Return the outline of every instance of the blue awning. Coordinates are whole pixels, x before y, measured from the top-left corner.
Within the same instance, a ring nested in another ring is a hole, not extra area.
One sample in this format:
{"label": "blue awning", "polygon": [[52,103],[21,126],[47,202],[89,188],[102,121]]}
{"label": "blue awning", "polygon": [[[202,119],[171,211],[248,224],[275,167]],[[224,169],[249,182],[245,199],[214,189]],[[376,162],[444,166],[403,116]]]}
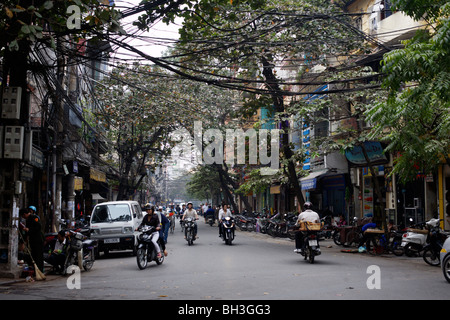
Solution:
{"label": "blue awning", "polygon": [[326,174],[330,171],[327,169],[325,170],[321,170],[314,172],[312,172],[307,176],[300,179],[301,187],[302,190],[306,190],[315,189],[317,185],[317,179],[321,176]]}

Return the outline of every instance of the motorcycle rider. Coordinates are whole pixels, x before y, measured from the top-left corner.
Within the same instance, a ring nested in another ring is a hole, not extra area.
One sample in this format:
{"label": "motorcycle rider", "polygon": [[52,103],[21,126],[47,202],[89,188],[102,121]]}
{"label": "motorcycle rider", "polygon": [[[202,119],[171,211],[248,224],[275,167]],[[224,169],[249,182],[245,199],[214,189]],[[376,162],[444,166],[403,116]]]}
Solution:
{"label": "motorcycle rider", "polygon": [[205,221],[208,221],[209,216],[211,216],[213,220],[214,223],[215,217],[215,213],[214,208],[213,210],[210,204],[208,207],[208,208],[205,213]]}
{"label": "motorcycle rider", "polygon": [[226,217],[232,217],[232,214],[226,203],[222,204],[222,208],[219,211],[218,217],[219,227],[219,237],[221,237],[223,233],[223,229],[222,220]]}
{"label": "motorcycle rider", "polygon": [[194,209],[193,208],[193,204],[192,202],[188,202],[187,204],[187,208],[184,212],[182,217],[181,220],[184,221],[184,219],[190,217],[194,219],[194,237],[198,238],[197,235],[197,225],[196,220],[199,220],[199,218],[196,210]]}
{"label": "motorcycle rider", "polygon": [[[313,206],[311,202],[305,202],[303,206],[304,210],[298,217],[295,226],[299,227],[301,222],[305,222],[318,223],[320,222],[320,218],[317,212],[316,212],[312,210]],[[293,252],[299,253],[303,253],[303,249],[304,237],[305,235],[303,231],[297,231],[295,234],[295,240],[296,248]]]}
{"label": "motorcycle rider", "polygon": [[158,216],[155,212],[155,208],[149,204],[146,204],[144,208],[147,212],[137,230],[143,226],[145,225],[150,226],[152,226],[156,228],[156,230],[153,234],[152,241],[154,245],[157,252],[157,257],[161,259],[161,251],[160,247],[158,243],[159,235],[159,231],[161,228],[160,220],[159,220]]}

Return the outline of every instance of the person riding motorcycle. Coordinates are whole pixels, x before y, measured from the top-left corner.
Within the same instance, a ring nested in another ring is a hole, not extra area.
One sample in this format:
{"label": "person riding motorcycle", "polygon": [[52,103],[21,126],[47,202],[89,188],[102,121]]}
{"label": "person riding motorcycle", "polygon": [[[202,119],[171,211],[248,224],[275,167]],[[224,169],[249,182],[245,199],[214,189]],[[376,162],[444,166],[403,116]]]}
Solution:
{"label": "person riding motorcycle", "polygon": [[194,209],[193,208],[193,204],[192,202],[188,202],[187,204],[187,208],[184,212],[182,217],[181,220],[184,221],[184,219],[190,217],[194,219],[194,237],[198,238],[197,235],[197,225],[196,220],[199,220],[199,218],[196,210]]}
{"label": "person riding motorcycle", "polygon": [[[311,202],[305,202],[303,206],[304,210],[298,217],[295,226],[299,227],[301,222],[305,222],[318,223],[320,222],[320,218],[317,212],[316,212],[312,210],[313,206]],[[296,249],[293,251],[297,253],[302,253],[303,251],[304,235],[305,237],[304,232],[300,231],[295,232],[295,241]]]}
{"label": "person riding motorcycle", "polygon": [[226,218],[224,217],[232,217],[232,214],[227,204],[223,204],[221,210],[220,208],[218,216],[219,226],[219,237],[221,237],[223,233],[223,229],[222,220]]}
{"label": "person riding motorcycle", "polygon": [[158,258],[162,257],[161,256],[161,251],[159,243],[162,243],[159,241],[159,231],[161,228],[161,224],[158,216],[155,212],[155,208],[151,205],[150,204],[146,204],[144,208],[144,209],[147,213],[144,217],[140,225],[136,230],[138,230],[145,225],[155,227],[155,231],[153,235],[152,241],[155,247],[157,254]]}
{"label": "person riding motorcycle", "polygon": [[214,224],[215,216],[215,212],[212,208],[210,204],[208,207],[208,208],[205,213],[205,221],[207,222],[209,217],[212,217],[213,221]]}

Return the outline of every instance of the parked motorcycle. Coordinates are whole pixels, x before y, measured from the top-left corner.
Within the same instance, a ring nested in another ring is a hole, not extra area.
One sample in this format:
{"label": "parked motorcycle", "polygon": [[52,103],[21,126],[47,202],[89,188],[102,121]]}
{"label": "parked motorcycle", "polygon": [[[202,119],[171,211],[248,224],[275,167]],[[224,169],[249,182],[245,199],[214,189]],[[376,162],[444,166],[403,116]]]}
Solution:
{"label": "parked motorcycle", "polygon": [[77,265],[81,270],[82,268],[86,271],[89,271],[92,267],[94,263],[95,259],[95,248],[97,245],[97,241],[89,239],[86,233],[90,234],[90,229],[84,229],[79,232],[69,230],[67,237],[68,241],[68,245],[66,251],[66,259],[64,265],[63,271],[63,275],[67,274],[68,268],[72,265]]}
{"label": "parked motorcycle", "polygon": [[195,240],[196,237],[195,232],[195,222],[193,218],[191,217],[189,217],[184,220],[185,235],[186,241],[187,241],[189,246],[191,246]]}
{"label": "parked motorcycle", "polygon": [[423,258],[426,263],[433,266],[440,266],[440,253],[443,247],[444,242],[448,237],[448,235],[442,231],[439,225],[441,219],[432,219],[425,224],[429,230],[427,238],[427,242],[428,244],[424,247],[423,252]]}
{"label": "parked motorcycle", "polygon": [[412,226],[416,228],[408,228],[406,233],[403,234],[401,246],[403,247],[405,255],[409,257],[416,256],[420,255],[424,248],[425,247],[428,233],[428,230],[421,229],[425,226],[425,223],[421,223],[414,226]]}
{"label": "parked motorcycle", "polygon": [[137,254],[136,256],[137,260],[137,264],[140,270],[146,269],[149,261],[155,261],[157,265],[161,265],[164,261],[164,256],[162,253],[159,258],[158,258],[156,249],[152,241],[154,236],[154,232],[156,232],[156,228],[149,226],[143,226],[139,231],[143,232],[138,236],[137,250]]}
{"label": "parked motorcycle", "polygon": [[228,245],[232,245],[232,241],[234,240],[235,236],[235,226],[234,219],[231,219],[233,218],[227,216],[223,219],[222,220],[222,238],[225,242]]}

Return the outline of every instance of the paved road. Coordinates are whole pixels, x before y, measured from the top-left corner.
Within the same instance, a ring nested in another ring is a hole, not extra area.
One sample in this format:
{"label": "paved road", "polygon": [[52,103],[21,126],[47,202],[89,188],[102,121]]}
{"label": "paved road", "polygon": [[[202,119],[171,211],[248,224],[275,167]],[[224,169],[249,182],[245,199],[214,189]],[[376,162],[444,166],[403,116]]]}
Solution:
{"label": "paved road", "polygon": [[[199,224],[199,239],[189,248],[181,233],[178,224],[174,234],[169,236],[168,250],[169,254],[162,266],[158,266],[153,262],[144,270],[138,270],[135,257],[126,252],[113,252],[107,257],[101,257],[90,272],[81,272],[80,289],[68,290],[66,277],[50,276],[46,281],[0,285],[0,299],[96,299],[223,300],[254,300],[319,299],[344,300],[355,299],[449,299],[450,284],[445,281],[439,268],[429,266],[420,258],[397,257],[393,256],[375,257],[369,255],[344,253],[330,240],[322,242],[322,255],[317,257],[313,265],[303,260],[302,256],[293,253],[293,242],[287,239],[275,239],[266,235],[244,232],[238,232],[233,246],[226,246],[218,236],[217,228],[206,225],[200,219]],[[372,286],[379,284],[379,288],[369,289],[367,283]]]}

